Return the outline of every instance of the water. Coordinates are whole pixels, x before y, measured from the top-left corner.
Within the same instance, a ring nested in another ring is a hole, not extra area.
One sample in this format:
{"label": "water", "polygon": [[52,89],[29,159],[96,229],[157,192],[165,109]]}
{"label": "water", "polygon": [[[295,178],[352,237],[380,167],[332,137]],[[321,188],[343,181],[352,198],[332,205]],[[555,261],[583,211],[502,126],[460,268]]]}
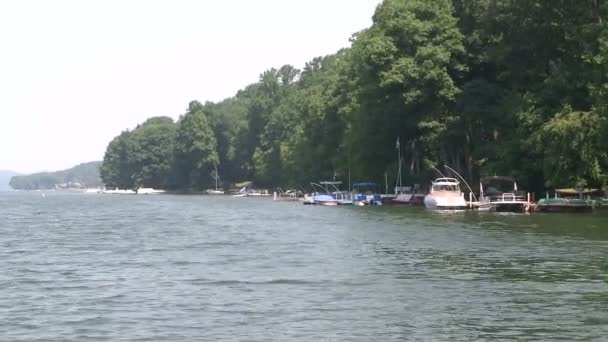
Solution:
{"label": "water", "polygon": [[122,196],[49,193],[43,198],[40,193],[0,193],[0,341],[10,341],[392,341],[604,340],[608,339],[608,215],[546,215],[438,214],[419,208],[400,207],[332,208],[305,206],[295,203],[275,203],[266,199],[190,196]]}

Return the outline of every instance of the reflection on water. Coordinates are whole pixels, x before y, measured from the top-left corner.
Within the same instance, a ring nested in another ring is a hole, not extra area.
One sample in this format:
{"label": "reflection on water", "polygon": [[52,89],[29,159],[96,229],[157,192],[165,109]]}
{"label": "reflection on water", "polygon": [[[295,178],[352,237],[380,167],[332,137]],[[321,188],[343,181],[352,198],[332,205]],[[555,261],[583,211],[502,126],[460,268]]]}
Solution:
{"label": "reflection on water", "polygon": [[49,193],[43,199],[38,193],[0,194],[0,266],[0,309],[4,318],[0,323],[0,336],[9,340],[147,340],[151,341],[216,340],[304,341],[319,340],[383,341],[400,340],[600,340],[608,335],[608,214],[600,212],[592,215],[567,215],[553,214],[509,215],[468,212],[438,213],[414,207],[324,208],[246,198],[183,196],[114,196]]}

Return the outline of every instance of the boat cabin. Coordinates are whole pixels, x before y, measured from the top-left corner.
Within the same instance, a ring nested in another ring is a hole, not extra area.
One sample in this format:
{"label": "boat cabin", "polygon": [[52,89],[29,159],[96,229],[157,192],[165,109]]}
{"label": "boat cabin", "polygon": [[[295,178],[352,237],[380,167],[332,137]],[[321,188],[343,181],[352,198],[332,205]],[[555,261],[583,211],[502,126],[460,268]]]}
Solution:
{"label": "boat cabin", "polygon": [[460,182],[454,178],[438,178],[432,183],[431,192],[441,191],[460,192],[460,188],[459,186]]}

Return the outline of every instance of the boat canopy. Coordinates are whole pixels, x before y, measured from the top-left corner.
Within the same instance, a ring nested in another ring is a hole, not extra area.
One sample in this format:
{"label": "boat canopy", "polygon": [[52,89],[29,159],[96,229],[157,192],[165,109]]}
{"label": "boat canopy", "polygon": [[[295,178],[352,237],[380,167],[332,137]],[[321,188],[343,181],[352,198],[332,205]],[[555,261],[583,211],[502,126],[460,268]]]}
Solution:
{"label": "boat canopy", "polygon": [[324,185],[341,185],[342,183],[342,181],[320,181],[319,184]]}
{"label": "boat canopy", "polygon": [[437,178],[433,183],[437,184],[438,183],[444,184],[457,185],[460,183],[457,179],[453,178]]}
{"label": "boat canopy", "polygon": [[597,189],[579,189],[571,188],[567,188],[565,189],[555,189],[555,191],[561,194],[577,195],[580,194],[590,194],[600,191]]}
{"label": "boat canopy", "polygon": [[377,183],[371,182],[356,182],[358,183],[353,183],[352,186],[357,187],[373,187],[378,185]]}
{"label": "boat canopy", "polygon": [[235,183],[235,187],[239,188],[251,186],[254,183],[251,181],[243,181],[245,182]]}

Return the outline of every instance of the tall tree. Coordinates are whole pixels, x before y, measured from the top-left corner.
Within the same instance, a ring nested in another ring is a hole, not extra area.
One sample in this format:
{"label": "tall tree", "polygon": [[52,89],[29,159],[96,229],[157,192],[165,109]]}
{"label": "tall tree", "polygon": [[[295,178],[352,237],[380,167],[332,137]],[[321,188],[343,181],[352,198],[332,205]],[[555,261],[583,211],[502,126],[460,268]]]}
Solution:
{"label": "tall tree", "polygon": [[176,175],[176,180],[177,186],[183,189],[201,190],[210,185],[213,180],[212,173],[219,160],[217,153],[217,142],[208,118],[208,113],[205,112],[203,105],[196,101],[192,101],[189,105],[188,112],[179,119],[175,145]]}

